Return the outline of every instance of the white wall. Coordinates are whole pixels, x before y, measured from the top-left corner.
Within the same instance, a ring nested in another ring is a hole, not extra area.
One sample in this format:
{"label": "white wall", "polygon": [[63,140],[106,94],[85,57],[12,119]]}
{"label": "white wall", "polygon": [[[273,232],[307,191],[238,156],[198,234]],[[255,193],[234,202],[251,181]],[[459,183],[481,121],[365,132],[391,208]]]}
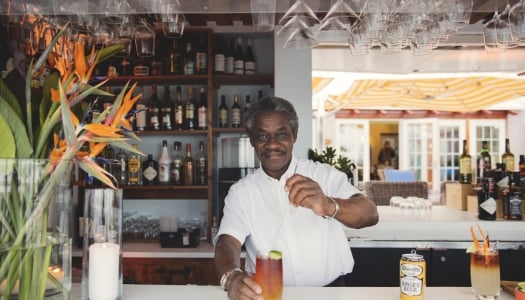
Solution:
{"label": "white wall", "polygon": [[300,158],[306,158],[308,149],[312,147],[312,91],[311,86],[312,54],[311,49],[302,50],[290,49],[285,49],[282,47],[284,40],[275,33],[275,40],[274,44],[275,50],[275,84],[274,95],[288,100],[293,103],[299,117],[299,128],[298,139],[294,146],[294,154]]}

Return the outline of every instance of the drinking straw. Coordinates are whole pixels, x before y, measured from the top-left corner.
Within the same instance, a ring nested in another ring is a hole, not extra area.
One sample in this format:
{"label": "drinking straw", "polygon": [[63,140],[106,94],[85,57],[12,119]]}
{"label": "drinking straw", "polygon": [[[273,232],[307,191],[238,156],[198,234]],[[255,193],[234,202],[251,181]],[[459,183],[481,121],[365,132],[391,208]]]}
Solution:
{"label": "drinking straw", "polygon": [[[278,226],[272,243],[272,247],[271,250],[275,250],[277,241],[280,235],[280,233],[283,221],[286,214],[287,208],[287,202],[285,201],[283,202],[285,206],[282,210],[279,220]],[[291,176],[290,177],[296,174],[298,164],[296,164],[294,168],[294,170]],[[286,194],[288,202],[289,201],[288,197],[289,193],[288,191]]]}

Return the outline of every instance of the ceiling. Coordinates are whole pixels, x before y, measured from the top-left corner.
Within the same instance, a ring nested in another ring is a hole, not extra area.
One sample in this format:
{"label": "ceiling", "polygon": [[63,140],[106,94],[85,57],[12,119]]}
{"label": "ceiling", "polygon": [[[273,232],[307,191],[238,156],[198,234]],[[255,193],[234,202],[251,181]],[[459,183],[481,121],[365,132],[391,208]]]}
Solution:
{"label": "ceiling", "polygon": [[[357,109],[417,109],[466,111],[466,112],[490,109],[525,109],[525,105],[520,97],[525,95],[524,80],[516,75],[525,71],[525,47],[520,47],[498,54],[488,54],[483,51],[483,23],[492,18],[494,11],[503,11],[506,5],[513,5],[520,0],[474,0],[470,23],[448,39],[429,55],[416,56],[405,50],[395,54],[385,54],[374,48],[369,55],[359,56],[350,55],[346,43],[334,44],[321,44],[312,50],[312,65],[313,73],[312,86],[314,98],[313,108],[322,107],[326,110]],[[206,26],[218,32],[233,31],[253,31],[251,18],[250,1],[244,0],[180,0],[182,11],[186,17],[188,27]],[[81,14],[100,13],[98,9],[100,0],[61,0],[60,11],[65,14]],[[334,0],[304,0],[313,10],[320,19],[326,14]],[[162,13],[152,8],[152,0],[128,0],[138,14],[151,13]],[[276,25],[283,14],[295,0],[276,0]],[[43,14],[53,11],[51,5],[39,0],[27,0],[38,6]],[[351,4],[366,0],[344,0]]]}

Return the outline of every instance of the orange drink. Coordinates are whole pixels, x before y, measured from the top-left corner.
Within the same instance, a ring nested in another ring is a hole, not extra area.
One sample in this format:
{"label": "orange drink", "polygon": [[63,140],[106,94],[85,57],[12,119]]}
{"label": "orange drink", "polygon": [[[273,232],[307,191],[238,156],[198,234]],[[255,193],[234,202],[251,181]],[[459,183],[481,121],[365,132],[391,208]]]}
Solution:
{"label": "orange drink", "polygon": [[485,252],[483,251],[478,251],[470,253],[470,261],[471,283],[473,289],[476,295],[477,299],[497,299],[500,291],[500,272],[499,255],[497,250],[494,250]]}
{"label": "orange drink", "polygon": [[255,280],[262,288],[262,295],[265,300],[280,300],[282,296],[283,285],[282,256],[280,252],[272,250],[267,255],[261,254],[257,255],[256,262]]}

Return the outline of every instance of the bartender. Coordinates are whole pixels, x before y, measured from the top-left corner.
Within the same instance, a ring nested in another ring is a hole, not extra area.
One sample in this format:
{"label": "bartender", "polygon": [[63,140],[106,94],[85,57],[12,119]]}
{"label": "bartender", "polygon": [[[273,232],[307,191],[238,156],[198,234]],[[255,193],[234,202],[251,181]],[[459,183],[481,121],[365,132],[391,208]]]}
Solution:
{"label": "bartender", "polygon": [[[226,290],[230,299],[261,299],[261,287],[250,277],[255,271],[256,254],[276,250],[282,252],[284,286],[344,286],[344,275],[352,271],[354,262],[343,227],[360,228],[375,225],[378,221],[377,209],[374,203],[349,183],[345,174],[326,164],[296,158],[292,153],[298,130],[298,117],[292,104],[284,99],[275,97],[261,99],[254,103],[244,117],[245,128],[263,167],[240,180],[231,187],[225,201],[223,216],[215,242],[215,263],[222,287]],[[242,244],[246,246],[246,261],[245,270],[241,270],[240,257]]]}

